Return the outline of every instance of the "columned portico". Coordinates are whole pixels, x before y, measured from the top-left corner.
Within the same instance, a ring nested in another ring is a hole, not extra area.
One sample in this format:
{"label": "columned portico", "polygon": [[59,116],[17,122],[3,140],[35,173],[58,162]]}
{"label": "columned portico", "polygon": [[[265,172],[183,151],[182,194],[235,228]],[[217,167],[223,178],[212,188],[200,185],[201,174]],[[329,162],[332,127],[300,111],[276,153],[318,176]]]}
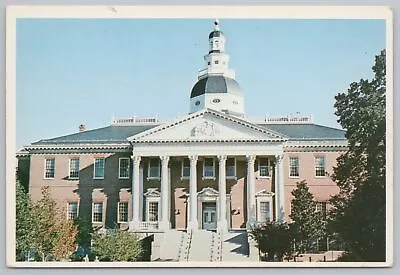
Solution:
{"label": "columned portico", "polygon": [[189,155],[190,163],[190,178],[189,187],[190,195],[189,212],[190,212],[188,216],[189,216],[188,230],[198,230],[199,228],[198,224],[197,203],[197,164],[198,156],[196,155],[191,155],[190,157]]}
{"label": "columned portico", "polygon": [[140,179],[140,165],[141,157],[139,156],[133,156],[132,158],[133,162],[133,166],[132,185],[132,213],[133,211],[132,223],[131,227],[134,229],[139,229],[140,223],[141,222],[140,217],[140,208],[141,210],[140,203],[141,199],[140,198],[141,194]]}
{"label": "columned portico", "polygon": [[256,156],[254,155],[248,155],[246,156],[247,160],[247,217],[246,228],[248,229],[255,223],[256,219],[256,212],[255,191],[255,176],[254,167]]}
{"label": "columned portico", "polygon": [[170,211],[169,207],[170,203],[169,204],[170,196],[170,185],[168,172],[168,168],[169,156],[162,156],[160,157],[161,161],[161,204],[162,202],[161,209],[161,213],[160,228],[164,230],[167,230],[171,228],[170,218],[169,215]]}
{"label": "columned portico", "polygon": [[219,165],[219,197],[219,209],[218,230],[221,232],[225,232],[229,229],[228,228],[226,213],[226,162],[227,156],[225,155],[220,155],[219,157],[218,155]]}

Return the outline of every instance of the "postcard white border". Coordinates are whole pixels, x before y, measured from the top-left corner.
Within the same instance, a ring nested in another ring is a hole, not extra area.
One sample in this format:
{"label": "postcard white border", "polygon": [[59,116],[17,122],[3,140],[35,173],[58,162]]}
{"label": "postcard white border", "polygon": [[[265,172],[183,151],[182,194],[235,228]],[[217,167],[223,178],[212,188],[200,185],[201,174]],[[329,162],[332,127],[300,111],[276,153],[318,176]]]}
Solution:
{"label": "postcard white border", "polygon": [[[124,6],[120,5],[98,6],[37,6],[8,6],[6,12],[6,184],[6,254],[6,260],[7,266],[18,267],[387,267],[393,265],[393,17],[391,8],[387,6],[302,6],[244,5],[187,5],[164,5],[153,6],[140,5]],[[386,193],[386,211],[387,217],[386,224],[387,232],[386,236],[387,252],[386,262],[362,262],[358,263],[332,262],[303,262],[299,263],[289,262],[272,263],[268,262],[189,262],[185,263],[181,262],[148,263],[140,262],[129,263],[125,262],[100,263],[60,262],[15,262],[15,187],[15,164],[16,132],[16,22],[17,18],[220,18],[245,19],[243,18],[264,19],[270,18],[282,19],[386,19],[387,82],[386,99],[387,116],[386,123],[387,138],[386,158],[387,162]]]}

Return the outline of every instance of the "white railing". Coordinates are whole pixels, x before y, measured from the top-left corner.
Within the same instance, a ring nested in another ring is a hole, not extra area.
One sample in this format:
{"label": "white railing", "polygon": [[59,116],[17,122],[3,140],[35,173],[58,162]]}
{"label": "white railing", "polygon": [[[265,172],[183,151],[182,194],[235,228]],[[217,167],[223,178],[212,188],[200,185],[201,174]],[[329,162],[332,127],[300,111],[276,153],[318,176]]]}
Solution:
{"label": "white railing", "polygon": [[159,228],[159,226],[158,221],[143,221],[145,222],[140,222],[139,225],[139,230],[143,230],[147,231],[152,230],[158,230]]}
{"label": "white railing", "polygon": [[272,117],[267,117],[269,116],[263,117],[246,117],[246,121],[247,120],[254,123],[267,124],[309,124],[313,123],[312,115],[307,116],[293,115],[286,115],[288,116]]}
{"label": "white railing", "polygon": [[160,120],[156,117],[139,117],[136,116],[128,118],[115,119],[112,121],[112,125],[117,125],[121,126],[130,125],[147,125],[156,124],[160,123]]}

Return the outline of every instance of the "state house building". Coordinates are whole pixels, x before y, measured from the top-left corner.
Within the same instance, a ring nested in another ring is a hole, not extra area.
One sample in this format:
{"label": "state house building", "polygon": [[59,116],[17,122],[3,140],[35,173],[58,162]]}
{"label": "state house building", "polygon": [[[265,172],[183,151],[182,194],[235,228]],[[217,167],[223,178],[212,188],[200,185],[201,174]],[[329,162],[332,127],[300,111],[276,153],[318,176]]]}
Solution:
{"label": "state house building", "polygon": [[347,149],[345,131],[314,124],[311,117],[290,116],[252,120],[247,118],[244,108],[245,95],[235,77],[235,72],[229,68],[229,56],[225,50],[225,37],[216,20],[214,28],[209,35],[209,52],[204,56],[205,68],[198,73],[198,79],[190,93],[190,113],[175,120],[161,121],[155,118],[131,118],[114,120],[111,125],[98,129],[88,130],[82,125],[77,133],[50,139],[44,139],[23,148],[30,162],[29,181],[29,191],[33,201],[41,198],[41,186],[50,186],[52,196],[60,206],[67,208],[67,218],[72,219],[78,216],[92,221],[94,227],[111,228],[117,227],[138,232],[169,232],[175,229],[188,232],[209,230],[223,233],[248,228],[253,224],[270,220],[287,221],[291,210],[292,191],[298,181],[306,180],[311,191],[322,209],[330,196],[338,192],[338,188],[329,177],[337,157]]}

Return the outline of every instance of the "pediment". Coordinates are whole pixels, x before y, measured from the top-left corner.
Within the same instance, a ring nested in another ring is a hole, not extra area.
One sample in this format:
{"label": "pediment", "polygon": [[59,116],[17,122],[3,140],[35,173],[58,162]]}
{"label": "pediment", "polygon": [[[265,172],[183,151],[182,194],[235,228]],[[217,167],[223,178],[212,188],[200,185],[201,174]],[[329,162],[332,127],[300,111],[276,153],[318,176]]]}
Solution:
{"label": "pediment", "polygon": [[161,193],[156,189],[158,188],[148,188],[146,193],[142,194],[146,197],[160,197],[161,195]]}
{"label": "pediment", "polygon": [[210,187],[205,187],[207,188],[203,188],[199,193],[198,191],[198,197],[218,197],[219,194],[218,191]]}
{"label": "pediment", "polygon": [[274,196],[274,193],[266,190],[264,189],[260,191],[255,194],[256,197],[270,197]]}
{"label": "pediment", "polygon": [[239,141],[283,141],[287,139],[280,134],[261,127],[244,120],[212,110],[206,108],[206,110],[188,115],[170,122],[161,125],[136,135],[127,139],[132,142],[188,142]]}

